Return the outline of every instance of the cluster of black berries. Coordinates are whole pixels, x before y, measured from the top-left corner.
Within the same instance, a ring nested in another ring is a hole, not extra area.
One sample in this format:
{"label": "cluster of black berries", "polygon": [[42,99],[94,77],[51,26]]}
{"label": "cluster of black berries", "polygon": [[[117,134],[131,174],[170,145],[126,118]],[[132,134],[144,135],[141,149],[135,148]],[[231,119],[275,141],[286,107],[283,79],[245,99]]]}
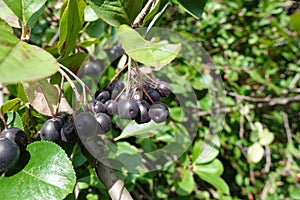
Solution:
{"label": "cluster of black berries", "polygon": [[0,143],[0,172],[6,171],[14,166],[15,166],[19,159],[20,155],[20,153],[26,149],[27,145],[27,138],[25,133],[21,129],[13,127],[9,127],[11,128],[4,129],[1,134]]}
{"label": "cluster of black berries", "polygon": [[42,140],[57,142],[60,140],[67,142],[74,142],[78,141],[78,136],[75,125],[73,122],[69,122],[65,123],[64,119],[60,116],[57,116],[57,117],[49,119],[45,122],[41,128],[40,132],[40,136]]}
{"label": "cluster of black berries", "polygon": [[152,120],[157,123],[165,122],[169,114],[167,106],[161,101],[161,97],[167,97],[170,93],[170,87],[167,83],[163,81],[159,81],[154,85],[144,85],[140,87],[131,87],[130,92],[125,92],[125,87],[122,81],[114,81],[111,85],[95,92],[95,100],[92,102],[90,104],[91,109],[94,110],[96,119],[99,123],[104,133],[110,130],[111,122],[109,116],[118,115],[121,119],[135,120],[139,124],[150,122],[152,118]]}

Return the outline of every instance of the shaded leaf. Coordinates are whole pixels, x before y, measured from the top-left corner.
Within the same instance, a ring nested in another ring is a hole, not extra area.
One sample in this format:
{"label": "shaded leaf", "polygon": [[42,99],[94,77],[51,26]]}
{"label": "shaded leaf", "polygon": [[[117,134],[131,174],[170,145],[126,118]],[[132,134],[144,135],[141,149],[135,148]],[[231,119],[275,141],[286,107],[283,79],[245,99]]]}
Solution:
{"label": "shaded leaf", "polygon": [[195,184],[192,172],[186,169],[180,168],[178,169],[181,178],[177,181],[175,185],[177,195],[185,196],[191,193],[194,189]]}
{"label": "shaded leaf", "polygon": [[300,34],[300,12],[297,12],[292,15],[290,17],[291,22],[289,23],[291,23],[291,27]]}
{"label": "shaded leaf", "polygon": [[135,18],[142,8],[143,2],[142,0],[92,0],[88,0],[88,4],[89,3],[91,7],[100,18],[107,23],[113,26],[117,27],[123,24],[128,24],[128,25],[132,24]]}
{"label": "shaded leaf", "polygon": [[199,164],[207,163],[209,162],[216,158],[219,153],[220,143],[219,137],[217,136],[211,136],[211,138],[205,140],[202,144],[202,150],[196,162],[194,163]]}
{"label": "shaded leaf", "polygon": [[17,98],[10,100],[6,102],[5,103],[5,104],[0,107],[0,110],[2,114],[4,114],[10,111],[17,111],[19,109],[21,101],[21,99]]}
{"label": "shaded leaf", "polygon": [[6,44],[4,45],[0,45],[0,83],[15,83],[23,81],[32,81],[44,78],[49,76],[55,73],[58,69],[58,65],[54,57],[50,54],[37,46],[31,45],[21,41],[17,38],[11,33],[5,30],[0,30],[0,44]]}
{"label": "shaded leaf", "polygon": [[27,146],[27,150],[30,154],[30,158],[28,164],[19,172],[11,176],[0,176],[1,199],[23,199],[27,200],[44,199],[64,199],[67,195],[73,191],[76,179],[74,170],[72,164],[63,149],[54,143],[42,141],[43,142],[35,142]]}
{"label": "shaded leaf", "polygon": [[151,135],[153,135],[162,129],[165,125],[164,123],[156,123],[152,121],[151,121],[148,123],[142,124],[130,123],[124,128],[122,132],[119,136],[115,138],[115,141],[118,140],[134,136],[139,137],[148,137]]}
{"label": "shaded leaf", "polygon": [[53,116],[55,113],[59,96],[57,88],[50,84],[45,80],[35,82],[23,83],[25,93],[29,101],[30,105],[40,113],[44,115],[51,116]]}
{"label": "shaded leaf", "polygon": [[23,123],[21,118],[18,113],[14,111],[11,111],[7,113],[7,123],[9,126],[10,127],[16,127],[22,130],[24,130]]}
{"label": "shaded leaf", "polygon": [[192,0],[173,0],[173,2],[174,2],[184,9],[184,10],[190,14],[194,17],[198,19],[200,18],[204,10],[204,8],[206,4],[207,0],[200,0],[196,1]]}
{"label": "shaded leaf", "polygon": [[11,26],[16,28],[20,28],[20,24],[19,23],[18,18],[10,9],[4,2],[3,0],[0,0],[0,18],[4,20],[6,22]]}
{"label": "shaded leaf", "polygon": [[224,168],[223,165],[220,160],[216,159],[215,159],[211,162],[199,165],[195,164],[196,165],[193,165],[194,170],[196,167],[197,171],[201,171],[213,174],[220,176],[224,172]]}
{"label": "shaded leaf", "polygon": [[178,54],[181,48],[181,44],[158,43],[154,43],[146,40],[136,31],[127,25],[123,25],[119,27],[118,34],[120,38],[123,47],[126,53],[134,59],[141,63],[152,66],[158,69],[166,65],[172,61]]}
{"label": "shaded leaf", "polygon": [[58,44],[58,51],[63,57],[68,55],[74,50],[79,31],[81,30],[84,18],[84,12],[85,4],[84,0],[68,0],[66,6],[66,7],[61,8],[63,9],[61,18],[60,23],[60,38]]}
{"label": "shaded leaf", "polygon": [[195,170],[194,168],[195,173],[203,180],[207,182],[217,189],[219,191],[223,193],[224,194],[230,194],[229,187],[225,181],[220,177],[214,174],[208,173],[209,172],[200,171],[196,168]]}
{"label": "shaded leaf", "polygon": [[257,142],[253,143],[250,147],[249,145],[247,152],[247,156],[249,160],[255,163],[257,163],[262,159],[264,154],[264,150],[262,146],[258,143]]}
{"label": "shaded leaf", "polygon": [[[6,4],[13,12],[19,19],[19,20],[23,22],[28,23],[29,20],[32,20],[30,27],[33,27],[34,23],[37,21],[37,17],[38,17],[42,14],[41,9],[44,10],[43,8],[46,2],[46,0],[3,0]],[[30,18],[34,16],[35,20]]]}

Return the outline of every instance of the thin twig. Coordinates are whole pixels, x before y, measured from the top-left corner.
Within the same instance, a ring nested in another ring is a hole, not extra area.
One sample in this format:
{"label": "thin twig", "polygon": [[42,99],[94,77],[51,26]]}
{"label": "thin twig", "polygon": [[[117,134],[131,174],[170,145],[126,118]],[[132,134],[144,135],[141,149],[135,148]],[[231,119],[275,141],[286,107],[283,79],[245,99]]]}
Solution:
{"label": "thin twig", "polygon": [[81,85],[83,93],[83,98],[84,106],[85,110],[87,106],[87,100],[86,93],[87,91],[94,101],[94,96],[92,92],[82,80],[70,70],[66,67],[60,64],[59,64],[61,68],[62,68],[66,71],[77,80],[77,82]]}
{"label": "thin twig", "polygon": [[66,73],[65,71],[60,68],[58,70],[61,75],[65,77],[69,83],[71,87],[75,94],[76,98],[76,103],[75,110],[73,114],[73,118],[74,117],[76,116],[80,101],[81,101],[81,97],[74,83],[73,82]]}
{"label": "thin twig", "polygon": [[291,144],[293,143],[291,130],[289,124],[288,115],[284,112],[283,111],[283,116],[284,126],[286,131],[287,139],[288,143]]}
{"label": "thin twig", "polygon": [[127,66],[128,70],[126,87],[126,98],[128,98],[128,95],[130,88],[131,72],[131,58],[129,55],[128,60],[128,68]]}
{"label": "thin twig", "polygon": [[252,97],[240,95],[236,93],[232,92],[226,92],[227,94],[228,95],[236,98],[242,100],[254,102],[266,103],[270,105],[270,106],[277,105],[283,105],[292,102],[296,101],[300,101],[300,95],[297,95],[293,97],[282,97],[276,98],[266,97],[262,98],[258,97]]}
{"label": "thin twig", "polygon": [[137,16],[134,21],[132,27],[135,28],[137,27],[139,23],[143,18],[146,14],[147,12],[147,11],[153,2],[155,0],[148,0],[148,1],[144,7],[141,11]]}
{"label": "thin twig", "polygon": [[57,98],[59,98],[57,103],[57,107],[55,113],[55,115],[57,115],[59,111],[60,103],[61,103],[62,91],[64,84],[64,76],[62,76],[61,80],[61,84],[59,90],[59,97]]}
{"label": "thin twig", "polygon": [[0,117],[4,125],[5,129],[9,128],[8,127],[5,119],[1,111],[0,113]]}
{"label": "thin twig", "polygon": [[127,62],[126,65],[123,66],[114,76],[110,81],[109,83],[106,87],[107,90],[108,88],[118,77],[122,72],[123,71],[127,68],[128,64]]}
{"label": "thin twig", "polygon": [[271,164],[271,151],[268,145],[266,146],[265,147],[266,161],[266,162],[264,170],[265,173],[269,173],[272,162]]}

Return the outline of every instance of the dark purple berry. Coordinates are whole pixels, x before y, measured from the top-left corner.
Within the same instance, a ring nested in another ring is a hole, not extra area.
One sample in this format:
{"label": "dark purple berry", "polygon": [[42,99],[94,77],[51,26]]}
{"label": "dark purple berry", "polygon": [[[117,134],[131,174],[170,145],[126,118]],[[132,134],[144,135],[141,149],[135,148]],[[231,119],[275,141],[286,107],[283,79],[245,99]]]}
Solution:
{"label": "dark purple berry", "polygon": [[74,123],[68,122],[70,123],[67,123],[62,127],[60,132],[61,140],[67,142],[77,142],[78,140],[78,136],[76,128]]}
{"label": "dark purple berry", "polygon": [[112,100],[108,100],[104,105],[107,113],[112,116],[113,115],[118,114],[118,103],[116,101]]}
{"label": "dark purple berry", "polygon": [[151,121],[151,119],[149,115],[148,111],[150,107],[149,103],[147,101],[143,100],[142,101],[138,103],[139,109],[139,111],[137,117],[136,116],[135,121],[139,124],[146,123]]}
{"label": "dark purple berry", "polygon": [[19,147],[22,150],[26,149],[28,141],[27,140],[26,134],[20,129],[15,127],[11,127],[2,131],[2,138],[7,138],[15,142]]}
{"label": "dark purple berry", "polygon": [[54,119],[50,119],[46,121],[41,128],[40,132],[40,136],[42,140],[44,140],[56,142],[58,141],[60,137],[60,133],[62,126],[60,122]]}
{"label": "dark purple berry", "polygon": [[111,99],[115,100],[118,95],[122,92],[125,86],[124,86],[123,82],[119,81],[118,80],[115,84],[115,85],[111,93]]}
{"label": "dark purple berry", "polygon": [[96,99],[94,106],[94,111],[97,113],[102,113],[106,111],[105,107],[103,103],[97,100]]}
{"label": "dark purple berry", "polygon": [[[147,100],[151,105],[153,100],[153,102],[159,101],[161,100],[161,96],[160,96],[159,92],[154,89],[149,89],[145,91],[144,94],[144,99]],[[151,101],[150,99],[151,97]]]}
{"label": "dark purple berry", "polygon": [[168,83],[167,83],[163,81],[158,81],[157,84],[156,88],[158,92],[159,92],[162,97],[167,97],[170,93],[171,89]]}
{"label": "dark purple berry", "polygon": [[87,112],[82,112],[78,114],[75,119],[75,124],[78,135],[82,141],[83,138],[85,140],[90,137],[96,136],[97,134],[101,133],[101,128],[99,124],[91,113]]}
{"label": "dark purple berry", "polygon": [[139,108],[136,100],[131,99],[128,99],[124,100],[120,100],[119,102],[118,109],[118,113],[120,117],[121,118],[126,119],[130,119],[128,120],[134,119],[137,115],[139,111]]}
{"label": "dark purple berry", "polygon": [[18,162],[20,154],[20,149],[16,143],[8,138],[1,138],[0,141],[0,171],[5,171],[9,169],[15,165]]}
{"label": "dark purple berry", "polygon": [[101,129],[103,133],[107,133],[111,128],[111,121],[109,117],[109,116],[104,113],[99,113],[95,115],[95,117],[97,121],[100,125]]}
{"label": "dark purple berry", "polygon": [[95,99],[103,103],[104,103],[108,100],[110,99],[110,95],[108,91],[106,90],[98,90],[95,94]]}
{"label": "dark purple berry", "polygon": [[166,106],[161,102],[157,102],[155,103],[150,106],[149,113],[150,118],[154,121],[154,122],[159,123],[166,121],[167,117],[169,116],[169,112]]}

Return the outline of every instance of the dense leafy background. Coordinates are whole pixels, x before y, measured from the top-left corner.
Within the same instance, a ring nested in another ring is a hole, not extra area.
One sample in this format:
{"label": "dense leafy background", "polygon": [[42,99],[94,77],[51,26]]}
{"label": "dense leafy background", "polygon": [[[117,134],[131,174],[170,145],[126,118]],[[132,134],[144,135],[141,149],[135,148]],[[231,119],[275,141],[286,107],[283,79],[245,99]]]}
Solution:
{"label": "dense leafy background", "polygon": [[[175,0],[171,1],[161,0],[156,3],[139,25],[153,25],[178,31],[187,37],[200,43],[209,53],[223,79],[227,97],[223,100],[226,106],[226,122],[221,135],[214,138],[216,148],[204,159],[198,159],[202,149],[200,148],[211,118],[205,111],[202,115],[197,135],[190,148],[175,162],[159,171],[136,174],[118,172],[119,177],[124,180],[126,187],[136,199],[300,199],[300,177],[299,112],[300,74],[299,33],[295,32],[297,28],[297,15],[288,16],[283,8],[284,1],[267,1],[263,0],[249,1],[236,0],[232,1],[208,1],[202,14],[204,2],[194,4],[190,1]],[[108,199],[109,195],[103,184],[97,179],[92,168],[78,146],[64,143],[59,144],[63,149],[56,146],[35,142],[38,138],[38,132],[45,120],[55,112],[58,92],[53,85],[60,83],[60,75],[56,74],[58,61],[76,73],[80,66],[90,63],[91,74],[99,68],[94,66],[102,66],[107,54],[103,49],[103,43],[117,33],[119,25],[124,30],[132,23],[142,7],[141,1],[88,1],[90,5],[86,6],[83,0],[70,0],[65,2],[49,1],[36,1],[33,9],[19,10],[22,1],[15,2],[7,0],[2,0],[0,6],[6,2],[7,6],[1,6],[0,35],[0,43],[7,42],[16,52],[17,59],[10,59],[3,54],[7,47],[1,45],[0,64],[0,82],[8,83],[3,91],[4,104],[0,109],[10,125],[24,129],[31,143],[27,150],[33,154],[40,148],[44,151],[48,148],[52,148],[51,156],[60,155],[69,169],[63,176],[71,182],[60,189],[65,192],[56,198],[61,198],[71,192],[76,172],[76,191],[68,195],[67,199]],[[177,102],[171,96],[165,100],[170,107],[172,126],[154,138],[135,138],[120,136],[120,131],[116,126],[107,137],[119,137],[115,144],[120,148],[133,153],[142,150],[146,152],[156,150],[163,144],[168,143],[176,130],[180,129],[180,114]],[[177,59],[173,67],[192,83],[202,110],[206,111],[210,109],[210,101],[207,89],[193,68]],[[119,59],[103,71],[98,87],[107,84],[117,71]],[[18,40],[13,34],[22,39],[24,31],[17,20],[18,16],[20,21],[32,29],[28,44]],[[15,178],[30,169],[29,165],[14,176],[0,178],[0,185],[19,180]],[[72,89],[66,82],[63,90],[65,101],[72,102]],[[17,81],[24,81],[41,79],[50,75],[50,82],[43,80],[33,83],[13,83]],[[37,102],[35,94],[39,94],[49,106]],[[31,64],[34,68],[35,76],[30,78],[32,71],[26,70]],[[14,66],[12,73],[6,74],[6,66]],[[71,159],[74,169],[68,163],[64,150]],[[14,76],[21,68],[24,72],[22,77]],[[35,159],[28,162],[38,165],[37,157],[31,156]],[[97,86],[90,82],[91,89],[95,90]],[[129,37],[124,40],[130,43],[133,38]],[[67,102],[62,109],[68,110]],[[155,21],[155,16],[160,16],[159,20]],[[40,162],[48,162],[46,157]],[[115,7],[116,14],[110,9]]]}

